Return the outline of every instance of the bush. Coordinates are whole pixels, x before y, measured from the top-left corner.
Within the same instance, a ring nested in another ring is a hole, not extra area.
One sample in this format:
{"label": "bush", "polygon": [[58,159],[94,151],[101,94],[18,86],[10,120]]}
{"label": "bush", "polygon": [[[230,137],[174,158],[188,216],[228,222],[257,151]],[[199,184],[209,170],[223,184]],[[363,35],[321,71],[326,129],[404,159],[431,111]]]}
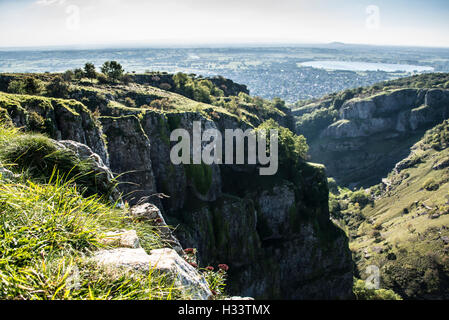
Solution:
{"label": "bush", "polygon": [[97,77],[98,83],[102,84],[106,84],[109,83],[109,80],[106,75],[102,74],[98,74]]}
{"label": "bush", "polygon": [[334,194],[338,194],[338,186],[334,178],[330,177],[327,179],[328,183],[328,187],[330,192]]}
{"label": "bush", "polygon": [[58,76],[59,77],[56,77],[48,84],[46,88],[47,94],[48,95],[52,97],[63,98],[67,98],[69,93],[69,85],[67,82],[66,83],[62,77]]}
{"label": "bush", "polygon": [[172,88],[172,86],[168,83],[161,83],[159,86],[159,88],[166,91],[170,91]]}
{"label": "bush", "polygon": [[120,80],[124,72],[124,70],[122,66],[116,61],[106,61],[101,68],[102,73],[106,75],[109,79],[117,81]]}
{"label": "bush", "polygon": [[71,82],[75,77],[75,75],[74,71],[68,70],[66,71],[62,74],[62,76],[63,80],[67,82]]}
{"label": "bush", "polygon": [[136,104],[135,100],[131,99],[133,98],[127,97],[125,99],[125,103],[128,107],[133,108],[137,107],[136,106]]}
{"label": "bush", "polygon": [[297,163],[301,159],[306,159],[308,150],[308,146],[304,137],[305,136],[295,134],[287,128],[281,126],[275,121],[273,119],[269,119],[261,124],[256,130],[266,130],[267,134],[269,133],[269,130],[278,130],[279,157],[279,162],[287,165],[289,162],[290,164]]}
{"label": "bush", "polygon": [[25,83],[21,80],[14,80],[9,83],[7,90],[9,93],[20,94],[26,94],[25,85]]}
{"label": "bush", "polygon": [[307,113],[298,118],[298,120],[296,123],[297,130],[308,138],[312,139],[317,137],[321,131],[323,129],[330,125],[338,115],[337,111],[331,108],[323,108],[314,111],[310,113]]}
{"label": "bush", "polygon": [[361,190],[354,192],[350,195],[350,201],[355,204],[356,203],[358,203],[362,209],[364,207],[371,201],[369,195],[366,194],[364,190],[361,189]]}
{"label": "bush", "polygon": [[365,281],[358,279],[354,279],[354,283],[353,290],[355,296],[357,300],[402,300],[402,298],[391,290],[383,289],[368,289],[365,284]]}
{"label": "bush", "polygon": [[73,71],[74,74],[74,78],[77,80],[81,80],[84,76],[84,71],[80,68],[78,68]]}
{"label": "bush", "polygon": [[84,73],[86,77],[92,80],[97,78],[97,75],[94,64],[90,63],[86,63],[84,67]]}
{"label": "bush", "polygon": [[438,189],[439,188],[439,184],[432,178],[429,178],[423,183],[422,188],[428,191],[434,191]]}
{"label": "bush", "polygon": [[26,77],[25,79],[21,80],[14,80],[9,83],[8,88],[8,92],[13,93],[20,94],[41,95],[43,91],[44,87],[42,81],[39,80],[33,77]]}

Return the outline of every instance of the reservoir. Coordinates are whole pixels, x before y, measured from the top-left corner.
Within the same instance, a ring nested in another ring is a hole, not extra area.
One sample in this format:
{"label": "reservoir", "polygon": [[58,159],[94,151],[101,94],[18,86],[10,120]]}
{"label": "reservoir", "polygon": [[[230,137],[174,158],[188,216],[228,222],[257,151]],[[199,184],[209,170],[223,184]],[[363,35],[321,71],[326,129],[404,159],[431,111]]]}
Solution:
{"label": "reservoir", "polygon": [[356,61],[347,61],[325,60],[317,60],[315,61],[310,61],[299,63],[298,62],[298,66],[310,67],[322,69],[333,70],[363,71],[378,71],[393,72],[397,71],[404,72],[430,72],[434,71],[434,67],[412,65],[404,64],[398,64],[376,63]]}

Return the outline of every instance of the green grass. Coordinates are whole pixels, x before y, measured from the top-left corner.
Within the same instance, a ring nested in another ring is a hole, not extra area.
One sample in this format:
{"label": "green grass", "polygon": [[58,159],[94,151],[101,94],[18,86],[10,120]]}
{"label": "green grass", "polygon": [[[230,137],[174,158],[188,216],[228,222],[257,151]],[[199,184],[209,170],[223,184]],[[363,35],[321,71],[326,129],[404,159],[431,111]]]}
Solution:
{"label": "green grass", "polygon": [[[153,249],[164,247],[164,242],[151,224],[134,220],[126,215],[126,209],[118,209],[112,204],[105,202],[97,195],[88,196],[75,176],[71,178],[53,168],[49,176],[36,176],[31,173],[36,170],[41,174],[52,166],[41,164],[46,161],[45,156],[54,153],[54,147],[49,139],[43,136],[26,134],[15,128],[0,126],[0,148],[2,156],[2,166],[10,169],[27,164],[27,170],[22,170],[20,175],[8,180],[0,175],[0,299],[44,299],[189,299],[188,295],[175,286],[172,276],[161,274],[154,271],[147,275],[123,270],[111,272],[91,262],[88,257],[97,250],[110,248],[102,241],[110,231],[132,229],[137,231],[143,248],[148,252]],[[27,160],[22,156],[23,163],[17,162],[16,151],[25,144]],[[15,165],[5,160],[15,160]],[[9,159],[4,155],[15,155]]]}
{"label": "green grass", "polygon": [[375,201],[363,207],[356,207],[351,201],[354,193],[344,192],[337,196],[331,196],[331,207],[340,213],[335,218],[344,225],[351,238],[350,247],[353,252],[358,271],[362,276],[369,265],[377,265],[381,270],[381,287],[388,289],[392,289],[405,298],[423,298],[448,297],[449,271],[449,261],[447,255],[449,247],[440,239],[449,235],[449,231],[446,227],[449,223],[449,168],[434,170],[433,166],[449,157],[449,150],[444,138],[449,125],[446,120],[444,123],[427,132],[421,141],[414,145],[409,159],[415,159],[419,154],[419,161],[412,161],[409,167],[397,172],[390,173],[388,177],[389,187],[374,186],[369,192],[375,196]]}
{"label": "green grass", "polygon": [[102,194],[106,199],[116,186],[111,183],[107,184],[105,174],[95,172],[93,160],[89,159],[84,160],[80,160],[72,150],[58,148],[52,140],[43,135],[39,134],[20,133],[17,129],[0,128],[0,161],[9,165],[9,169],[17,173],[26,173],[26,175],[34,179],[42,182],[46,182],[55,169],[67,179],[74,179],[81,189],[85,189],[86,194],[90,195],[97,194]]}
{"label": "green grass", "polygon": [[124,212],[118,213],[116,209],[103,203],[95,196],[85,197],[72,185],[72,181],[65,182],[56,177],[47,184],[38,184],[31,181],[3,182],[0,186],[0,238],[0,299],[168,299],[181,298],[181,292],[173,286],[173,280],[166,276],[158,274],[143,275],[129,273],[125,271],[112,274],[89,262],[87,258],[91,252],[104,247],[101,241],[105,236],[105,232],[125,226],[132,227],[133,221],[125,222]]}

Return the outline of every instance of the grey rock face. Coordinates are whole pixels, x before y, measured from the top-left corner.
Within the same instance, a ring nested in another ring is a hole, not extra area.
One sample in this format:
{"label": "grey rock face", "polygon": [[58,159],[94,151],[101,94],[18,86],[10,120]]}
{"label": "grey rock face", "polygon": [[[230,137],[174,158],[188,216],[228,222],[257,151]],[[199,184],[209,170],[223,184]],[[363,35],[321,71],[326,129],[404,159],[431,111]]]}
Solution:
{"label": "grey rock face", "polygon": [[84,160],[89,160],[93,165],[93,170],[96,176],[97,183],[102,185],[102,190],[111,190],[109,197],[110,202],[115,202],[117,201],[119,205],[123,205],[121,200],[121,196],[115,186],[114,177],[111,171],[104,163],[100,156],[92,151],[88,146],[78,142],[69,140],[53,141],[60,148],[65,148],[69,149],[76,154],[79,159]]}
{"label": "grey rock face", "polygon": [[149,139],[143,130],[137,117],[133,116],[125,116],[117,118],[109,117],[104,117],[100,119],[103,126],[103,130],[107,137],[108,147],[110,162],[110,167],[113,172],[121,175],[117,178],[120,182],[120,189],[123,193],[125,199],[133,204],[140,200],[140,198],[150,196],[156,193],[156,184],[153,172],[151,157],[151,147]]}
{"label": "grey rock face", "polygon": [[114,246],[124,248],[134,248],[132,249],[140,248],[140,241],[135,230],[118,230],[120,231],[110,232],[106,233],[105,238],[102,239],[102,243],[105,245]]}
{"label": "grey rock face", "polygon": [[392,170],[397,163],[409,154],[411,146],[421,138],[423,133],[449,116],[449,90],[441,89],[399,89],[362,98],[356,98],[345,101],[340,109],[340,117],[333,123],[326,128],[322,129],[318,139],[309,141],[311,157],[313,161],[322,163],[326,166],[328,174],[336,179],[338,183],[345,185],[366,186],[372,185],[380,182],[382,177]]}
{"label": "grey rock face", "polygon": [[182,247],[178,240],[174,235],[172,231],[166,223],[164,218],[159,208],[154,205],[150,203],[146,203],[137,205],[130,208],[129,213],[130,216],[139,220],[144,221],[149,221],[158,228],[156,230],[161,237],[163,241],[176,251],[178,254],[183,255]]}
{"label": "grey rock face", "polygon": [[260,219],[263,219],[265,224],[269,226],[270,234],[261,235],[262,240],[275,239],[284,237],[291,219],[290,215],[294,213],[295,199],[293,184],[287,183],[279,186],[275,186],[271,191],[265,190],[257,197],[256,202],[260,209]]}

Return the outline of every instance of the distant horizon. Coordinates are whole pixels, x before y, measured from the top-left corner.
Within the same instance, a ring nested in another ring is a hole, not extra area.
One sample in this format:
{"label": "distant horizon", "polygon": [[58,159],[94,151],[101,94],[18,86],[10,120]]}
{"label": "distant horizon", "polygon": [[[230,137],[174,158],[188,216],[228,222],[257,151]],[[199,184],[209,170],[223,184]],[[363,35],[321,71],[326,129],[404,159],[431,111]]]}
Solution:
{"label": "distant horizon", "polygon": [[346,0],[342,1],[330,0],[229,0],[225,2],[217,0],[134,0],[0,0],[0,49],[13,48],[86,47],[92,48],[124,46],[181,47],[274,46],[340,43],[359,45],[418,47],[433,48],[449,48],[449,2],[445,0],[429,0],[425,2],[418,0]]}
{"label": "distant horizon", "polygon": [[412,48],[435,49],[449,49],[449,46],[412,45],[377,44],[363,43],[347,43],[339,41],[334,41],[330,42],[256,42],[216,43],[193,43],[181,44],[169,42],[165,43],[122,43],[86,44],[45,45],[33,46],[0,46],[0,51],[21,51],[76,50],[80,50],[135,49],[170,49],[172,48],[198,49],[237,48],[263,48],[276,47],[280,48],[285,47],[301,47],[342,45],[340,46],[373,47]]}

